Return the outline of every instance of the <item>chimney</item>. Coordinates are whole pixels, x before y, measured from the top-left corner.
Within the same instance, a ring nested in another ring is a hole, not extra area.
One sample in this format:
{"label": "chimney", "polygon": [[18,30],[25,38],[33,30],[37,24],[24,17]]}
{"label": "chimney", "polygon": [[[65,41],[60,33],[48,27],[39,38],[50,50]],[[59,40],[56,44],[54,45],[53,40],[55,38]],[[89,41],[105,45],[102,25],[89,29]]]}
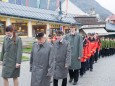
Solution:
{"label": "chimney", "polygon": [[60,0],[59,5],[59,15],[62,15],[62,4]]}

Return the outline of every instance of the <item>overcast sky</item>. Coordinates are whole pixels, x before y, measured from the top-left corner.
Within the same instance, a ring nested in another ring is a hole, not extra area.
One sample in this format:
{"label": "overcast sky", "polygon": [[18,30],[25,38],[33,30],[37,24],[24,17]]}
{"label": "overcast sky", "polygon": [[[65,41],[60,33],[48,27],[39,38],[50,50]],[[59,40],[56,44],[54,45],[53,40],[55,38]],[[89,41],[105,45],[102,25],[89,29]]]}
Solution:
{"label": "overcast sky", "polygon": [[104,7],[111,11],[111,12],[115,14],[115,0],[95,0],[98,2]]}

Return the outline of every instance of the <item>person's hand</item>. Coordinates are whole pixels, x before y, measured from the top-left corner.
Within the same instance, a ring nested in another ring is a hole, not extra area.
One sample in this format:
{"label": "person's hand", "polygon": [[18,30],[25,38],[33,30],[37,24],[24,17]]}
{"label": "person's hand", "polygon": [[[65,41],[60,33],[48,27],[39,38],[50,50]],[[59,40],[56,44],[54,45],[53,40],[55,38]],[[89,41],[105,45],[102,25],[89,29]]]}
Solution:
{"label": "person's hand", "polygon": [[16,64],[16,68],[19,68],[21,64],[17,63]]}
{"label": "person's hand", "polygon": [[2,63],[4,62],[0,61],[0,65],[2,65]]}
{"label": "person's hand", "polygon": [[82,57],[78,57],[78,60],[82,59],[80,58]]}
{"label": "person's hand", "polygon": [[46,78],[47,76],[50,80],[52,76],[53,77],[52,75],[46,75]]}
{"label": "person's hand", "polygon": [[65,68],[68,68],[68,66],[69,65],[65,64]]}

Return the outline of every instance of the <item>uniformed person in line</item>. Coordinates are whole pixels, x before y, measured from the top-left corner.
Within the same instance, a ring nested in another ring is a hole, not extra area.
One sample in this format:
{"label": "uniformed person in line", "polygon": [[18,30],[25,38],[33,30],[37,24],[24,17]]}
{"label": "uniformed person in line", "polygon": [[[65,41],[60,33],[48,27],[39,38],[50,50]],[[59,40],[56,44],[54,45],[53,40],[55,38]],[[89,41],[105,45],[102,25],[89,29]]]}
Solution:
{"label": "uniformed person in line", "polygon": [[87,39],[88,41],[87,35],[85,38],[84,36],[83,43],[83,52],[82,50],[83,55],[80,60],[81,60],[81,65],[80,74],[81,78],[85,73],[87,68],[87,62],[88,58],[87,60],[87,52],[88,54],[87,50],[88,46]]}
{"label": "uniformed person in line", "polygon": [[106,56],[110,56],[110,49],[109,51],[110,46],[110,42],[109,37],[107,37],[105,43],[106,41]]}
{"label": "uniformed person in line", "polygon": [[72,54],[71,52],[71,59],[72,57],[71,62],[71,66],[69,68],[69,74],[70,78],[69,82],[72,83],[73,79],[74,81],[73,85],[76,85],[78,81],[79,77],[79,71],[81,67],[81,61],[80,60],[82,56],[83,44],[83,38],[81,34],[76,31],[77,29],[74,24],[71,24],[70,29],[70,33],[65,36],[65,39],[70,42],[71,50]]}
{"label": "uniformed person in line", "polygon": [[30,67],[32,73],[31,80],[31,86],[50,86],[50,80],[53,75],[55,63],[55,56],[54,49],[52,45],[46,41],[46,37],[44,33],[42,32],[38,32],[40,33],[36,34],[37,42],[33,44],[31,55],[30,60],[30,65],[31,69]]}
{"label": "uniformed person in line", "polygon": [[94,34],[95,44],[96,50],[94,56],[94,61],[97,62],[99,55],[99,51],[98,53],[99,49],[99,38],[97,33]]}
{"label": "uniformed person in line", "polygon": [[109,50],[110,48],[109,52],[111,56],[112,54],[113,46],[112,45],[113,41],[111,37],[110,40],[110,47]]}
{"label": "uniformed person in line", "polygon": [[114,47],[113,51],[115,55],[115,37],[113,40],[113,49]]}
{"label": "uniformed person in line", "polygon": [[89,60],[90,70],[91,71],[93,71],[94,58],[94,55],[96,51],[95,46],[95,41],[94,34],[92,33],[89,38],[88,40],[90,41],[89,50],[90,48],[91,55]]}
{"label": "uniformed person in line", "polygon": [[52,33],[51,35],[50,33],[48,36],[48,41],[52,46],[54,44],[53,37]]}
{"label": "uniformed person in line", "polygon": [[103,37],[101,37],[101,56],[104,57],[105,57],[105,52],[106,54],[105,50],[105,47],[106,43],[105,42],[105,38]]}
{"label": "uniformed person in line", "polygon": [[19,86],[18,79],[18,78],[20,75],[21,57],[22,59],[22,42],[21,38],[16,35],[15,28],[11,25],[10,25],[6,27],[5,30],[6,36],[4,37],[3,46],[2,48],[0,61],[3,61],[2,70],[2,76],[4,80],[4,86],[9,86],[8,80],[9,78],[13,78],[14,84],[14,86]]}
{"label": "uniformed person in line", "polygon": [[53,78],[54,78],[53,82],[53,86],[58,86],[58,80],[61,79],[62,79],[62,85],[60,86],[67,86],[67,76],[69,71],[68,70],[68,69],[71,64],[71,49],[70,44],[67,40],[63,39],[63,37],[64,33],[61,31],[57,31],[56,33],[57,37],[56,35],[57,40],[55,44],[54,42],[55,59],[55,65],[54,74]]}
{"label": "uniformed person in line", "polygon": [[115,38],[113,38],[112,41],[112,54],[115,54]]}

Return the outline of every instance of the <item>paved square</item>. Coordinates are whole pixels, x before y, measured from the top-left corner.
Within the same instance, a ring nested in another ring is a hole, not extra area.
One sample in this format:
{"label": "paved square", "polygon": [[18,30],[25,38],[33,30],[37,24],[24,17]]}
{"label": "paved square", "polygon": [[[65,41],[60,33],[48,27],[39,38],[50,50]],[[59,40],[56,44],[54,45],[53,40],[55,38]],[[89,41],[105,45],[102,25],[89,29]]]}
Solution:
{"label": "paved square", "polygon": [[[93,72],[87,71],[85,75],[82,77],[80,77],[78,84],[75,86],[115,86],[115,55],[113,56],[112,56],[104,58],[99,59],[99,60],[98,62],[94,64],[94,68]],[[20,85],[18,86],[30,86],[31,75],[29,71],[29,62],[22,62],[21,71],[21,75],[19,79]],[[3,86],[3,81],[1,77],[0,78],[0,86]],[[14,86],[13,85],[12,79],[8,80],[10,81],[10,86]],[[59,86],[61,86],[61,79],[59,82]],[[72,86],[72,85],[68,83],[68,85],[66,86]],[[0,75],[1,73],[1,65],[0,67]]]}

